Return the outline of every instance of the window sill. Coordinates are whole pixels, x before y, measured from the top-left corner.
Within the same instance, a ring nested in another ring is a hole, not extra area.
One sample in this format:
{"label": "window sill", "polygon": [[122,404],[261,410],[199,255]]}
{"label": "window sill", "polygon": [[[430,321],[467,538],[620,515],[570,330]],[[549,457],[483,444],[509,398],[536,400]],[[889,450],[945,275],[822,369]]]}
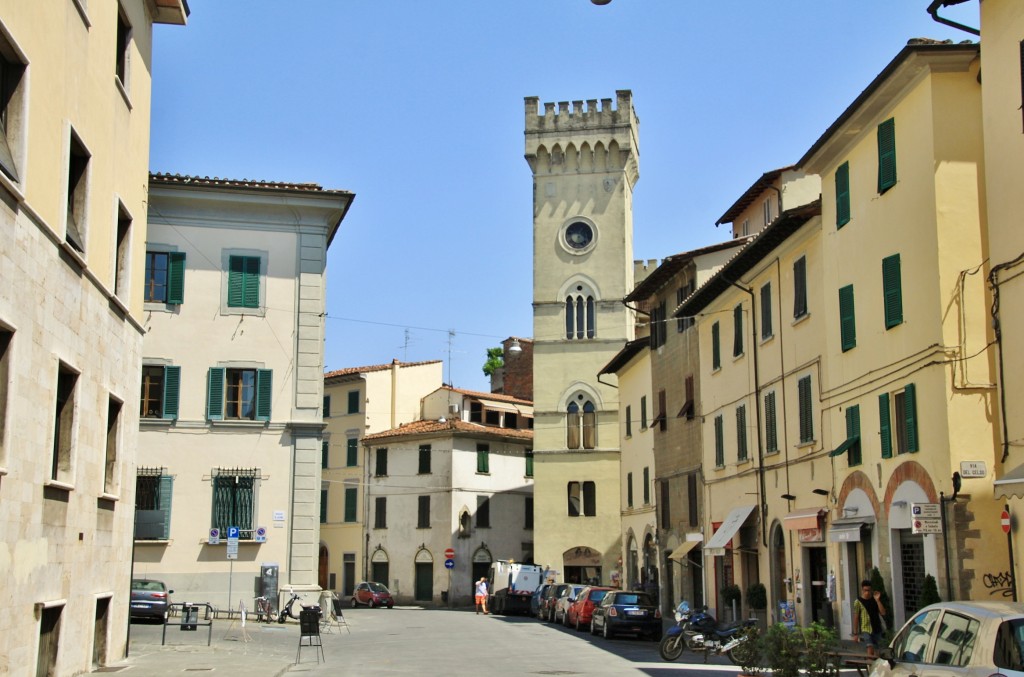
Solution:
{"label": "window sill", "polygon": [[739,354],[735,354],[732,356],[732,360],[734,363],[744,358],[745,357],[745,353],[741,353]]}
{"label": "window sill", "polygon": [[727,466],[723,465],[715,465],[713,469],[717,471],[725,470]]}
{"label": "window sill", "polygon": [[752,459],[748,457],[749,458],[739,459],[737,462],[736,467],[739,468],[752,464]]}
{"label": "window sill", "polygon": [[135,545],[153,545],[166,546],[172,543],[172,539],[135,539],[134,542]]}
{"label": "window sill", "polygon": [[103,492],[97,497],[101,500],[113,502],[116,502],[120,500],[119,495]]}
{"label": "window sill", "polygon": [[171,419],[148,417],[141,417],[139,420],[140,427],[167,428],[171,427],[175,423],[176,419]]}
{"label": "window sill", "polygon": [[798,317],[794,317],[791,323],[791,326],[795,326],[805,321],[810,318],[811,314],[809,312],[805,312],[804,314]]}
{"label": "window sill", "polygon": [[773,449],[771,450],[767,450],[765,453],[766,456],[778,455],[779,451],[778,449]]}
{"label": "window sill", "polygon": [[15,199],[19,205],[23,204],[26,199],[19,184],[10,179],[7,175],[0,171],[0,183]]}
{"label": "window sill", "polygon": [[478,471],[477,470],[476,475],[486,476],[490,476],[490,472],[484,472]]}
{"label": "window sill", "polygon": [[131,102],[130,97],[124,85],[118,76],[115,74],[114,78],[116,87],[128,109],[130,111],[134,108]]}
{"label": "window sill", "polygon": [[5,476],[8,474],[8,470],[4,467],[0,467],[0,477]]}
{"label": "window sill", "polygon": [[722,370],[721,366],[717,366],[719,367],[713,367],[710,374],[715,375],[721,372]]}
{"label": "window sill", "polygon": [[115,293],[114,293],[109,296],[110,301],[114,304],[123,315],[130,315],[130,309],[126,303]]}
{"label": "window sill", "polygon": [[173,304],[157,301],[144,301],[144,310],[148,312],[161,312],[172,313],[176,312],[180,304]]}
{"label": "window sill", "polygon": [[817,440],[811,440],[807,441],[796,444],[796,449],[801,449],[815,446]]}
{"label": "window sill", "polygon": [[60,244],[63,251],[79,266],[81,270],[85,270],[87,267],[87,263],[82,253],[77,250],[69,244],[66,240],[62,240]]}
{"label": "window sill", "polygon": [[56,480],[46,480],[43,484],[44,487],[70,492],[75,490],[74,485]]}
{"label": "window sill", "polygon": [[775,337],[774,333],[767,336],[762,336],[759,345],[763,346],[771,342]]}
{"label": "window sill", "polygon": [[221,419],[207,421],[213,427],[227,427],[250,428],[263,428],[267,427],[268,421],[259,421],[239,419],[229,419],[227,420]]}

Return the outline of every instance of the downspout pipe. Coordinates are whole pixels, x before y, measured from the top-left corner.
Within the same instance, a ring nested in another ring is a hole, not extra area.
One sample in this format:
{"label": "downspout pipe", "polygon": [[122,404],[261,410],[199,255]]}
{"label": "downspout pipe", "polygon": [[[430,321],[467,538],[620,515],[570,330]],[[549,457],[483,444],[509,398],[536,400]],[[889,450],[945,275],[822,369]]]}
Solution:
{"label": "downspout pipe", "polygon": [[723,277],[729,284],[746,293],[750,296],[751,304],[751,317],[752,339],[751,349],[753,357],[755,408],[757,431],[758,475],[760,495],[760,516],[763,547],[768,548],[767,531],[767,508],[761,418],[759,370],[757,342],[756,298],[753,290],[738,283]]}
{"label": "downspout pipe", "polygon": [[941,24],[949,26],[958,29],[976,36],[980,36],[980,30],[959,23],[938,15],[938,11],[940,7],[960,4],[966,0],[933,0],[928,7],[926,11],[930,14],[933,20]]}

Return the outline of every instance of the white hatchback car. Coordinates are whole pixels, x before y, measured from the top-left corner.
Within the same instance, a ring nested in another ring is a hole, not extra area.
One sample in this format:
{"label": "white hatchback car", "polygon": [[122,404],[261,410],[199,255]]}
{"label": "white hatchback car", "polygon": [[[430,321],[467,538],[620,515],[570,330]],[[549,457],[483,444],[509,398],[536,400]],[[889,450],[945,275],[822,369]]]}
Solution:
{"label": "white hatchback car", "polygon": [[941,677],[988,677],[992,675],[1004,675],[1008,677],[1024,677],[1024,605],[1007,602],[944,602],[925,607],[907,622],[872,666],[871,677],[909,677],[914,674]]}

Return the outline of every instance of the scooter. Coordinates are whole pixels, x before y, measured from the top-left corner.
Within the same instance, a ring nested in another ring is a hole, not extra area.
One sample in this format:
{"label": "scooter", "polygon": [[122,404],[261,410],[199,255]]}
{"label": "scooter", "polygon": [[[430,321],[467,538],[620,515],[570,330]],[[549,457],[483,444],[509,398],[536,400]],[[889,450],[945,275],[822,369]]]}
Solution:
{"label": "scooter", "polygon": [[756,619],[748,619],[720,627],[717,620],[707,612],[707,606],[692,612],[684,601],[676,610],[676,625],[668,630],[659,648],[660,654],[664,660],[673,661],[679,658],[685,648],[704,653],[705,663],[709,654],[726,655],[733,664],[741,665],[746,657],[743,652],[746,650],[747,636],[742,630],[757,624]]}
{"label": "scooter", "polygon": [[318,612],[318,617],[322,617],[322,611],[319,605],[308,605],[299,603],[298,615],[294,614],[292,610],[295,606],[295,602],[300,600],[300,596],[290,589],[290,597],[278,614],[278,624],[284,624],[288,618],[299,620],[302,610],[309,609],[314,609]]}

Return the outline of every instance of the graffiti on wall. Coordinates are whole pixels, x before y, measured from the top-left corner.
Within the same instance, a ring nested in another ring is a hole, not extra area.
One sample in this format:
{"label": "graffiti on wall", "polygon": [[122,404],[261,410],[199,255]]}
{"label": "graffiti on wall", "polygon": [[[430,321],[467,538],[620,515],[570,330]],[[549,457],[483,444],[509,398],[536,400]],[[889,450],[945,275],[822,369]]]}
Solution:
{"label": "graffiti on wall", "polygon": [[1013,578],[1011,572],[1007,571],[1006,572],[988,573],[984,574],[983,579],[983,584],[989,591],[991,596],[1000,595],[1006,597],[1013,597]]}

